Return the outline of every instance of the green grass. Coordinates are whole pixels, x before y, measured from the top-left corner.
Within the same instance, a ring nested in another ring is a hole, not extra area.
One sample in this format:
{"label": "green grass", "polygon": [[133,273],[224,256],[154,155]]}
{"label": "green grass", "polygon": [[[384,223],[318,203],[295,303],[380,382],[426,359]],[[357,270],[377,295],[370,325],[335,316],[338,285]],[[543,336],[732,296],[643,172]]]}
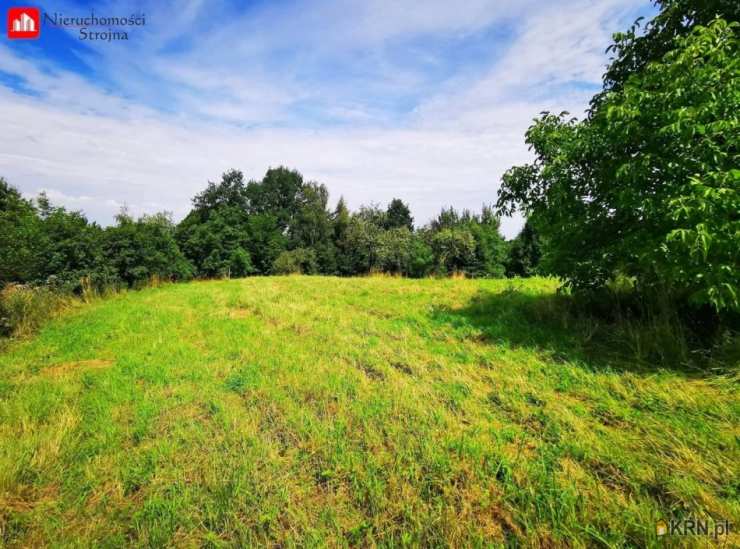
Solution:
{"label": "green grass", "polygon": [[[387,278],[276,277],[171,285],[118,295],[71,310],[45,326],[34,338],[14,343],[0,356],[0,546],[75,546],[396,545],[657,546],[656,520],[693,514],[740,523],[739,417],[738,376],[632,364],[613,349],[591,350],[584,331],[553,320],[555,281],[408,280]],[[694,546],[712,541],[694,537],[669,539],[670,544]]]}

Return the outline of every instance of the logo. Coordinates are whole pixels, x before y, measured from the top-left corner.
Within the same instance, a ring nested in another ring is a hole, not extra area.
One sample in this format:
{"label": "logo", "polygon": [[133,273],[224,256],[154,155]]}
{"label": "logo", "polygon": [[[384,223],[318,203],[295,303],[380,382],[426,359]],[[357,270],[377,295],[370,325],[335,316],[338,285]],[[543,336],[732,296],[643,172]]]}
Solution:
{"label": "logo", "polygon": [[7,34],[9,39],[35,39],[39,37],[40,31],[40,12],[38,8],[28,7],[13,7],[8,10],[7,21]]}
{"label": "logo", "polygon": [[728,519],[715,520],[710,518],[692,517],[677,519],[672,518],[667,521],[662,519],[658,520],[656,524],[656,532],[657,536],[707,536],[716,539],[730,534],[733,530],[733,526]]}

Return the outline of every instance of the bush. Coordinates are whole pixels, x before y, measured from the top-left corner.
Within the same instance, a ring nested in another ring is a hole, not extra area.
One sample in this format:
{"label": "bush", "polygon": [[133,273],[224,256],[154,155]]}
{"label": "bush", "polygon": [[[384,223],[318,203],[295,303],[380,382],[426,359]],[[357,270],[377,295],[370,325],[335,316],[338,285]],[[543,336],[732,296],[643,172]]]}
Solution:
{"label": "bush", "polygon": [[283,252],[274,260],[272,271],[276,274],[314,274],[317,270],[317,261],[315,252],[312,249],[298,248],[297,249]]}
{"label": "bush", "polygon": [[16,284],[9,284],[0,291],[0,335],[7,336],[21,336],[30,334],[50,318],[54,313],[59,311],[71,303],[71,297],[47,287],[34,287]]}

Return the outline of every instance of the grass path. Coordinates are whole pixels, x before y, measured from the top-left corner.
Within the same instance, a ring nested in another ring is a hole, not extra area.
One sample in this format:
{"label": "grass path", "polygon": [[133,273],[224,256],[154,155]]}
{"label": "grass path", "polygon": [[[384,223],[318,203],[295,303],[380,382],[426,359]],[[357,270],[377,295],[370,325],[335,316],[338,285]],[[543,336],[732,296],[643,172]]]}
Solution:
{"label": "grass path", "polygon": [[[553,281],[408,280],[385,278],[272,277],[172,285],[124,294],[84,306],[47,325],[36,337],[13,345],[0,356],[0,546],[224,546],[264,544],[324,546],[363,545],[408,545],[645,546],[658,545],[654,524],[660,518],[693,514],[729,520],[740,529],[740,406],[737,378],[604,364],[587,357],[575,333],[542,321],[556,287]],[[705,537],[670,539],[676,545],[711,545]],[[740,545],[735,533],[726,543]]]}

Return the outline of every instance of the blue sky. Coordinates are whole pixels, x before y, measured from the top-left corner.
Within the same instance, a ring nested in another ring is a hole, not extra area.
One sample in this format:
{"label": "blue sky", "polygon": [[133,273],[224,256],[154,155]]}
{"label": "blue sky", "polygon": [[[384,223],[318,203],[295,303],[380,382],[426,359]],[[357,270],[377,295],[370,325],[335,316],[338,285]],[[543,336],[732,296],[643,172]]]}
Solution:
{"label": "blue sky", "polygon": [[[600,83],[611,33],[626,28],[637,16],[651,16],[655,10],[648,0],[523,0],[405,1],[401,0],[267,1],[123,1],[111,2],[2,2],[4,18],[10,5],[35,5],[47,12],[73,17],[146,15],[146,26],[127,28],[128,41],[81,41],[79,30],[43,26],[40,40],[0,42],[0,174],[30,197],[45,189],[53,199],[106,225],[124,203],[136,214],[168,209],[178,218],[187,212],[191,196],[232,166],[243,170],[248,178],[260,178],[269,166],[287,165],[328,186],[333,202],[343,195],[352,207],[373,202],[384,203],[397,196],[409,202],[417,222],[425,222],[444,206],[476,209],[495,200],[500,177],[507,168],[530,159],[522,136],[533,117],[543,110],[581,112]],[[506,219],[502,227],[509,237],[516,233],[522,220]]]}

